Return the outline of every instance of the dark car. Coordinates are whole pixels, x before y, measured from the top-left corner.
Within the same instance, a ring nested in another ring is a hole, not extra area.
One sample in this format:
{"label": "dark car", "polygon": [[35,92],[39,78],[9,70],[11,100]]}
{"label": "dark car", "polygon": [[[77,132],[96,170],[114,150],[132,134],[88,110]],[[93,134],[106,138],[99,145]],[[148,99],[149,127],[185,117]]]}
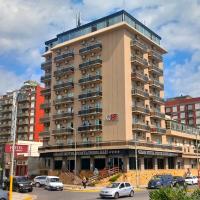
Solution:
{"label": "dark car", "polygon": [[155,189],[163,187],[173,186],[173,180],[174,180],[172,175],[155,175],[155,177],[154,175],[150,181],[149,180],[148,187],[150,189]]}
{"label": "dark car", "polygon": [[[28,178],[29,177],[23,176],[15,176],[13,179],[13,190],[17,192],[32,192],[33,188],[32,183]],[[6,189],[9,189],[10,182],[8,181],[4,184],[6,185]]]}
{"label": "dark car", "polygon": [[172,177],[174,178],[173,186],[177,187],[181,186],[182,187],[186,187],[187,185],[184,178],[180,176],[176,176]]}

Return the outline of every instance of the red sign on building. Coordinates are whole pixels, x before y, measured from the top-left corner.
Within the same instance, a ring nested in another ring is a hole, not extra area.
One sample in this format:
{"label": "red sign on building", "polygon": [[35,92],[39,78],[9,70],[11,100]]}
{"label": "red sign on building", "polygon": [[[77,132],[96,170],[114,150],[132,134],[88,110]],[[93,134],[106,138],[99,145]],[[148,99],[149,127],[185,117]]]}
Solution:
{"label": "red sign on building", "polygon": [[[16,144],[15,147],[15,153],[28,153],[28,145],[20,145]],[[6,144],[5,147],[5,153],[12,153],[12,146],[14,145],[10,144]]]}

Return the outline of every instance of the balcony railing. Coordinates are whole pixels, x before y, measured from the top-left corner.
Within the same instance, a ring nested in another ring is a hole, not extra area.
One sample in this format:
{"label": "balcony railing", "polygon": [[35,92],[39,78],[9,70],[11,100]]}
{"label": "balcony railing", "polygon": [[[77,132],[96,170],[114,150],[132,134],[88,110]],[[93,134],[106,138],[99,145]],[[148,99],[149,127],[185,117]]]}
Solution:
{"label": "balcony railing", "polygon": [[71,112],[64,112],[62,113],[58,113],[53,115],[54,120],[55,119],[66,118],[73,118],[73,113]]}
{"label": "balcony railing", "polygon": [[92,67],[100,67],[102,64],[102,60],[100,59],[97,59],[88,61],[85,62],[80,64],[79,67],[80,70],[88,69]]}
{"label": "balcony railing", "polygon": [[147,48],[145,44],[141,43],[139,40],[135,39],[131,41],[131,46],[136,48],[144,52],[147,52]]}
{"label": "balcony railing", "polygon": [[73,132],[73,130],[69,128],[62,128],[60,129],[56,129],[52,131],[53,134],[58,135],[64,135],[62,134],[71,135]]}
{"label": "balcony railing", "polygon": [[139,122],[137,123],[132,124],[132,129],[136,131],[144,131],[149,132],[150,131],[150,127],[146,125]]}
{"label": "balcony railing", "polygon": [[95,132],[103,130],[102,129],[102,125],[84,125],[86,126],[82,126],[78,127],[78,132]]}
{"label": "balcony railing", "polygon": [[94,91],[96,92],[91,92],[79,95],[79,100],[91,98],[95,98],[102,97],[102,92],[100,91]]}
{"label": "balcony railing", "polygon": [[42,123],[46,123],[50,122],[50,115],[44,115],[44,116],[40,118],[40,122]]}
{"label": "balcony railing", "polygon": [[28,104],[19,104],[18,109],[29,109],[30,105]]}
{"label": "balcony railing", "polygon": [[145,68],[149,65],[148,64],[147,60],[139,56],[138,56],[134,55],[136,56],[131,56],[131,62],[135,63]]}
{"label": "balcony railing", "polygon": [[55,77],[56,76],[68,74],[72,74],[74,71],[74,67],[72,66],[69,67],[61,68],[62,69],[58,68],[54,73]]}
{"label": "balcony railing", "polygon": [[4,124],[0,124],[1,129],[2,128],[11,127],[11,123],[2,123]]}
{"label": "balcony railing", "polygon": [[146,77],[144,74],[134,71],[136,72],[132,72],[132,78],[143,82],[146,83],[150,80],[149,79],[147,75]]}
{"label": "balcony railing", "polygon": [[50,94],[51,92],[51,88],[49,87],[47,87],[41,90],[41,94],[46,95],[46,94]]}
{"label": "balcony railing", "polygon": [[28,120],[24,120],[22,121],[18,121],[18,123],[16,124],[21,125],[28,125],[29,123],[29,121]]}
{"label": "balcony railing", "polygon": [[18,135],[20,133],[28,133],[28,131],[29,133],[28,128],[23,128],[25,129],[18,129],[17,131]]}
{"label": "balcony railing", "polygon": [[137,106],[133,106],[132,108],[132,112],[135,113],[148,114],[150,114],[150,110],[148,108]]}
{"label": "balcony railing", "polygon": [[151,50],[148,55],[150,55],[148,56],[159,61],[162,61],[163,60],[162,57],[161,53],[158,52],[154,50]]}
{"label": "balcony railing", "polygon": [[50,108],[51,103],[47,101],[48,102],[45,102],[39,106],[41,107],[39,108],[43,109]]}
{"label": "balcony railing", "polygon": [[24,96],[26,97],[20,97],[16,100],[19,102],[21,102],[30,101],[30,97],[28,96]]}
{"label": "balcony railing", "polygon": [[100,75],[96,75],[94,76],[90,76],[85,78],[81,78],[79,81],[80,84],[91,83],[92,82],[101,81],[102,80],[102,76]]}
{"label": "balcony railing", "polygon": [[164,103],[164,99],[154,94],[150,94],[150,97],[151,101],[156,103],[163,104]]}
{"label": "balcony railing", "polygon": [[152,111],[154,112],[150,112],[152,118],[157,118],[164,119],[165,118],[165,114],[157,111]]}
{"label": "balcony railing", "polygon": [[54,100],[54,104],[57,105],[55,104],[69,103],[73,103],[74,101],[74,97],[64,97]]}
{"label": "balcony railing", "polygon": [[67,52],[61,55],[56,56],[54,59],[55,62],[60,62],[64,60],[69,60],[73,58],[74,58],[74,53],[72,52]]}
{"label": "balcony railing", "polygon": [[132,96],[137,96],[138,98],[138,96],[142,98],[147,99],[149,98],[149,93],[142,90],[136,89],[132,89]]}
{"label": "balcony railing", "polygon": [[0,119],[1,121],[6,120],[11,120],[12,116],[13,115],[4,115],[0,117]]}
{"label": "balcony railing", "polygon": [[41,82],[43,82],[43,84],[46,80],[47,81],[51,80],[51,74],[47,74],[41,77]]}
{"label": "balcony railing", "polygon": [[17,113],[17,116],[20,117],[29,117],[29,113],[28,112],[26,113]]}
{"label": "balcony railing", "polygon": [[78,115],[82,116],[83,115],[97,114],[102,113],[102,108],[87,108],[89,109],[82,110],[78,112]]}
{"label": "balcony railing", "polygon": [[102,48],[102,44],[100,43],[95,43],[97,44],[92,44],[79,50],[79,52],[81,55],[90,53],[96,51],[103,49]]}
{"label": "balcony railing", "polygon": [[56,83],[54,87],[55,90],[61,90],[59,89],[69,88],[67,89],[72,88],[74,87],[74,83],[72,82],[67,82],[65,83]]}
{"label": "balcony railing", "polygon": [[50,60],[43,62],[41,65],[41,69],[44,70],[50,69],[52,64],[52,60]]}
{"label": "balcony railing", "polygon": [[157,127],[153,127],[155,128],[151,128],[151,133],[164,134],[166,133],[166,129]]}
{"label": "balcony railing", "polygon": [[47,130],[43,130],[45,131],[39,133],[39,137],[49,137],[50,135],[50,133],[48,129]]}
{"label": "balcony railing", "polygon": [[160,76],[164,75],[163,74],[163,70],[158,67],[157,65],[151,64],[149,66],[149,71],[152,72],[153,72],[159,75]]}
{"label": "balcony railing", "polygon": [[5,107],[1,110],[1,113],[7,113],[12,112],[12,107],[9,108]]}
{"label": "balcony railing", "polygon": [[161,89],[164,89],[164,84],[157,80],[150,80],[150,86],[153,87]]}

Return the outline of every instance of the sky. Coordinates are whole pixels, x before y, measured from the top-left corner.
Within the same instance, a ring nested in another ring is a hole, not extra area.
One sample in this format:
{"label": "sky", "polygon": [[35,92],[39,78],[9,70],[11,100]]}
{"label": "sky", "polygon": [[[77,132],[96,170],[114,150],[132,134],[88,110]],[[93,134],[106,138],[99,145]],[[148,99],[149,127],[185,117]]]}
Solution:
{"label": "sky", "polygon": [[43,60],[41,56],[44,51],[44,42],[55,37],[59,33],[75,27],[76,23],[75,14],[81,12],[81,23],[83,24],[115,12],[119,10],[124,9],[155,32],[162,37],[161,45],[169,52],[164,57],[164,67],[165,97],[167,98],[182,95],[190,95],[195,97],[200,96],[200,4],[200,0],[130,0],[0,0],[0,95],[6,92],[20,87],[25,80],[35,80],[40,81],[40,78],[43,73],[40,67]]}

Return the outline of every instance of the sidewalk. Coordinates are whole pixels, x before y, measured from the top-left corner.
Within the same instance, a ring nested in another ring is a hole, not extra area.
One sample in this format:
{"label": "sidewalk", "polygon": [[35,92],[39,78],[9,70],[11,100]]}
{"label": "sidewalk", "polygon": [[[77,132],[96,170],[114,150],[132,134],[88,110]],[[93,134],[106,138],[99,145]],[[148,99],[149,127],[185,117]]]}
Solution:
{"label": "sidewalk", "polygon": [[28,194],[19,193],[13,192],[13,199],[16,200],[36,200],[37,199],[36,195]]}
{"label": "sidewalk", "polygon": [[[64,190],[67,191],[78,192],[76,191],[81,192],[100,192],[101,189],[105,187],[95,187],[87,186],[86,188],[82,188],[84,187],[80,185],[66,185],[65,183],[64,188]],[[135,191],[145,191],[146,189],[146,187],[144,186],[142,186],[138,188],[134,188]]]}

